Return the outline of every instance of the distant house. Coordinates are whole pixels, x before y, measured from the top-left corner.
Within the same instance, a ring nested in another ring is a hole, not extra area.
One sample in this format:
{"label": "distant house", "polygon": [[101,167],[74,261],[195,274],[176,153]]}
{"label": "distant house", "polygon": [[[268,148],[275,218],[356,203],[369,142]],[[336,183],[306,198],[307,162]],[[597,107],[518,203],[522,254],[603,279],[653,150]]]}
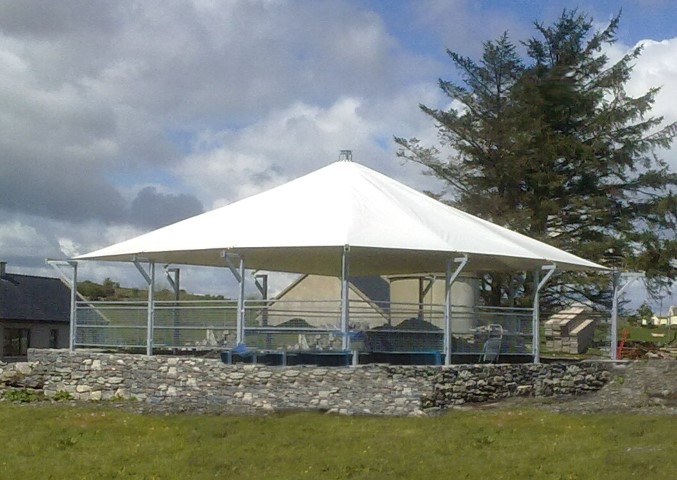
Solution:
{"label": "distant house", "polygon": [[670,306],[668,312],[668,316],[663,316],[653,315],[647,323],[654,326],[677,326],[677,306]]}
{"label": "distant house", "polygon": [[26,356],[28,348],[68,348],[70,310],[70,290],[59,279],[10,273],[6,272],[6,262],[0,262],[0,359],[19,359]]}

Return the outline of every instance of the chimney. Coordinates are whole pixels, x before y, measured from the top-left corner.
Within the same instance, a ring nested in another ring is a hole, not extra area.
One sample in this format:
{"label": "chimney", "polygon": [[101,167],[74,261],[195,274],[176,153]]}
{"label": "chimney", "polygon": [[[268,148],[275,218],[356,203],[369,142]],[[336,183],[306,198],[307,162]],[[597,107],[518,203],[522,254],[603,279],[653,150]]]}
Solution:
{"label": "chimney", "polygon": [[6,275],[6,268],[7,262],[3,261],[0,261],[0,278],[5,277]]}

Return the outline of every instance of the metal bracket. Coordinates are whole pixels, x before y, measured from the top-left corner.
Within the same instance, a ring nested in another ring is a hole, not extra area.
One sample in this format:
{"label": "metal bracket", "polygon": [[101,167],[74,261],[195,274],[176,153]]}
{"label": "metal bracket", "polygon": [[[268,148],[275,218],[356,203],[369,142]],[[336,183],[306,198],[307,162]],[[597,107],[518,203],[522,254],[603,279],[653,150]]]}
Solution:
{"label": "metal bracket", "polygon": [[180,293],[180,286],[179,282],[180,274],[180,269],[176,267],[169,268],[169,264],[164,266],[165,275],[177,298]]}
{"label": "metal bracket", "polygon": [[615,289],[617,296],[620,297],[627,287],[632,284],[635,280],[645,278],[646,276],[645,272],[615,272],[615,283],[617,286],[621,279],[626,279],[629,281],[619,289]]}
{"label": "metal bracket", "polygon": [[135,256],[132,261],[135,266],[142,276],[143,276],[146,281],[148,285],[150,285],[152,281],[150,274],[148,273],[140,262],[141,262],[141,260]]}
{"label": "metal bracket", "polygon": [[240,255],[228,253],[226,251],[222,251],[221,256],[224,260],[227,266],[239,284],[242,280],[239,270],[239,266],[237,266],[233,263],[233,259],[241,259]]}
{"label": "metal bracket", "polygon": [[542,267],[541,270],[546,272],[545,276],[543,277],[537,286],[537,290],[535,291],[539,292],[548,281],[555,272],[557,267],[555,264],[551,264],[553,265],[547,265]]}
{"label": "metal bracket", "polygon": [[429,292],[433,286],[435,281],[436,281],[436,278],[433,274],[432,276],[428,276],[424,279],[428,281],[428,282],[427,286],[423,289],[421,293],[422,297],[425,297]]}
{"label": "metal bracket", "polygon": [[66,285],[67,287],[72,288],[72,282],[70,278],[60,268],[64,266],[69,266],[73,268],[77,268],[78,261],[62,260],[46,259],[46,263],[52,267],[59,275],[60,281]]}
{"label": "metal bracket", "polygon": [[267,290],[268,282],[268,274],[254,274],[254,284],[261,294],[263,299],[266,300],[268,294]]}

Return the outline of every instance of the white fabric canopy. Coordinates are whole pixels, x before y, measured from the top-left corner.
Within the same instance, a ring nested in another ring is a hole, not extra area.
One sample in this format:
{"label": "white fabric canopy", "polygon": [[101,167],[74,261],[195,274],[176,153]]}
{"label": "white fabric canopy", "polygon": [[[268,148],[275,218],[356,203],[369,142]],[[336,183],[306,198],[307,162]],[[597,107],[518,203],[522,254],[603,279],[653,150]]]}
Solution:
{"label": "white fabric canopy", "polygon": [[450,207],[371,169],[350,161],[339,161],[275,188],[137,237],[75,258],[82,260],[131,261],[134,257],[155,262],[194,265],[224,266],[224,252],[243,256],[246,268],[276,271],[340,276],[343,246],[350,246],[350,275],[401,274],[443,272],[448,259],[465,254],[470,259],[464,271],[520,271],[555,263],[560,270],[606,270],[602,266]]}

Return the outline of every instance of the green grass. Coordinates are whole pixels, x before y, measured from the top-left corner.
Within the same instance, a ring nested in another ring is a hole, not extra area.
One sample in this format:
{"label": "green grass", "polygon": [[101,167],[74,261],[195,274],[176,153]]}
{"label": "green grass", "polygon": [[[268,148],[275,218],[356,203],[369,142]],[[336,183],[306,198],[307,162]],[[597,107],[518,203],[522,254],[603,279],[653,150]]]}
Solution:
{"label": "green grass", "polygon": [[[628,340],[633,341],[645,341],[652,342],[659,346],[664,345],[672,340],[677,334],[677,326],[670,329],[666,326],[652,327],[654,328],[626,325],[619,329],[619,335],[618,333],[619,342],[623,335],[623,330],[629,330],[629,335]],[[655,337],[650,334],[664,334],[664,337]]]}
{"label": "green grass", "polygon": [[4,403],[0,405],[0,478],[83,479],[195,479],[218,478],[257,479],[320,479],[469,478],[620,479],[631,478],[672,479],[677,468],[674,446],[677,441],[677,417],[613,416],[566,416],[531,410],[522,411],[458,412],[435,418],[389,418],[343,417],[314,414],[295,414],[255,417],[141,416],[103,408],[39,407]]}

